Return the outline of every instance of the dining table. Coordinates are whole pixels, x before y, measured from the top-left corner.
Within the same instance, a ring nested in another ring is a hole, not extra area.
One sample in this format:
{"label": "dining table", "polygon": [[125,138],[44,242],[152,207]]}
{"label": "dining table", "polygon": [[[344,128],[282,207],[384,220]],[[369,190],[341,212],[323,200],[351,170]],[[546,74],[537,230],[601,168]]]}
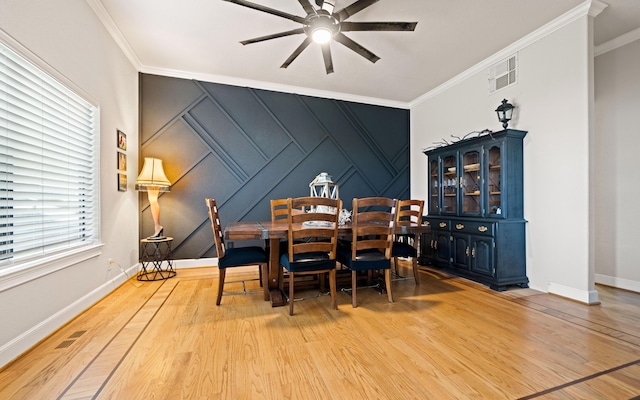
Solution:
{"label": "dining table", "polygon": [[[287,238],[288,232],[288,224],[286,220],[276,222],[268,221],[260,222],[246,221],[232,222],[227,225],[224,230],[224,239],[230,241],[253,240],[269,240],[269,253],[268,290],[265,290],[265,301],[271,301],[272,307],[283,306],[287,303],[280,289],[279,252],[280,247],[279,245],[280,239]],[[430,226],[426,224],[411,223],[404,221],[394,223],[394,234],[400,235],[415,234],[418,241],[421,234],[430,232]],[[338,236],[343,237],[351,237],[352,233],[352,224],[348,222],[338,227]]]}

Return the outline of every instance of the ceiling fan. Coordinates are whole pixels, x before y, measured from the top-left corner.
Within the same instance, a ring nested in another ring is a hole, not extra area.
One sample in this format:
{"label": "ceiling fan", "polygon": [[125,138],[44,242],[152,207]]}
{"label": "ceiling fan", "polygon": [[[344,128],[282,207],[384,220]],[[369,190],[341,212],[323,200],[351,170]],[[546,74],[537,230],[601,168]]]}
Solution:
{"label": "ceiling fan", "polygon": [[307,0],[298,0],[307,15],[302,17],[244,0],[223,0],[294,21],[304,25],[299,28],[246,40],[239,42],[245,45],[297,34],[306,34],[306,38],[281,66],[281,68],[287,68],[300,54],[306,48],[313,42],[320,43],[327,75],[334,72],[330,48],[330,43],[332,39],[352,50],[363,57],[374,63],[381,58],[346,36],[343,32],[358,31],[414,31],[418,22],[352,22],[346,21],[349,17],[379,1],[380,0],[358,0],[346,7],[334,12],[335,0],[315,0],[316,8]]}

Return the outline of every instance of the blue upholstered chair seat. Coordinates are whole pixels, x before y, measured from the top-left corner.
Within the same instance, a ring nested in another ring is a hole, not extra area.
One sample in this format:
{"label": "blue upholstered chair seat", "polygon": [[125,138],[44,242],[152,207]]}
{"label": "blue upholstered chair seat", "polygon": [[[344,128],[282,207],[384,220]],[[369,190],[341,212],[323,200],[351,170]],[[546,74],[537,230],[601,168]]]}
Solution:
{"label": "blue upholstered chair seat", "polygon": [[367,270],[390,269],[391,264],[389,259],[385,259],[383,252],[375,249],[361,251],[357,253],[357,259],[352,261],[351,254],[352,250],[348,242],[339,242],[337,250],[337,260],[342,264],[354,271]]}
{"label": "blue upholstered chair seat", "polygon": [[392,249],[392,257],[402,257],[404,258],[417,257],[417,250],[411,245],[407,243],[401,242],[394,242]]}
{"label": "blue upholstered chair seat", "polygon": [[218,266],[221,269],[242,265],[247,265],[264,263],[268,263],[268,256],[263,248],[256,246],[249,246],[251,247],[231,248],[226,249],[224,258],[219,259]]}
{"label": "blue upholstered chair seat", "polygon": [[302,254],[294,255],[294,262],[289,262],[289,254],[282,254],[280,258],[280,263],[288,272],[307,272],[335,268],[335,260],[329,260],[327,253],[306,253]]}

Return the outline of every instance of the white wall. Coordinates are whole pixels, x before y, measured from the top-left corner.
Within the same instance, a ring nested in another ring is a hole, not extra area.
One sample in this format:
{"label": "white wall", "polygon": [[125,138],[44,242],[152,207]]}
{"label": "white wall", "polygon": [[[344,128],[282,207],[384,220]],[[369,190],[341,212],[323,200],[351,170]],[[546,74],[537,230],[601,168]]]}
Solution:
{"label": "white wall", "polygon": [[638,151],[640,145],[640,39],[636,41],[600,55],[595,60],[595,124],[596,128],[595,163],[596,246],[595,262],[596,282],[640,292],[640,262],[638,256],[638,245],[640,218],[640,180],[637,175]]}
{"label": "white wall", "polygon": [[[90,95],[100,105],[100,167],[101,239],[104,244],[101,255],[40,278],[0,292],[0,366],[4,365],[119,285],[125,278],[115,264],[109,271],[107,259],[111,258],[125,269],[136,265],[138,256],[138,195],[132,184],[137,175],[138,123],[138,74],[84,0],[21,0],[17,1],[3,1],[0,13],[0,29]],[[129,190],[125,193],[116,191],[116,128],[127,133],[128,145],[127,157]]]}
{"label": "white wall", "polygon": [[581,16],[573,17],[558,29],[547,27],[544,35],[532,34],[535,39],[520,41],[500,54],[505,59],[514,48],[518,50],[518,84],[488,95],[486,68],[471,74],[467,74],[426,96],[411,108],[411,147],[416,154],[411,154],[411,197],[427,198],[426,176],[427,158],[419,151],[452,134],[460,136],[487,128],[496,131],[502,129],[494,111],[504,97],[516,106],[516,116],[509,127],[529,131],[524,141],[525,205],[524,213],[527,220],[527,274],[532,288],[554,293],[588,303],[598,302],[594,288],[593,275],[590,271],[589,238],[589,155],[591,91],[591,18],[584,11]]}

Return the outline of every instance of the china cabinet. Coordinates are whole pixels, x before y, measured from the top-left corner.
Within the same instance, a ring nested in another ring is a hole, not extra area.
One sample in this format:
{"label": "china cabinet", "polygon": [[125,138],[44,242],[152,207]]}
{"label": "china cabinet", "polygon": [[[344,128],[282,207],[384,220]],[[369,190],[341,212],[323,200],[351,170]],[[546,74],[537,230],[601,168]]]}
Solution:
{"label": "china cabinet", "polygon": [[445,268],[454,273],[486,284],[495,290],[505,290],[508,285],[529,286],[526,274],[525,225],[523,210],[523,141],[527,131],[507,129],[502,131],[464,140],[425,152],[428,159],[428,216],[424,218],[432,231],[422,237],[419,263]]}

